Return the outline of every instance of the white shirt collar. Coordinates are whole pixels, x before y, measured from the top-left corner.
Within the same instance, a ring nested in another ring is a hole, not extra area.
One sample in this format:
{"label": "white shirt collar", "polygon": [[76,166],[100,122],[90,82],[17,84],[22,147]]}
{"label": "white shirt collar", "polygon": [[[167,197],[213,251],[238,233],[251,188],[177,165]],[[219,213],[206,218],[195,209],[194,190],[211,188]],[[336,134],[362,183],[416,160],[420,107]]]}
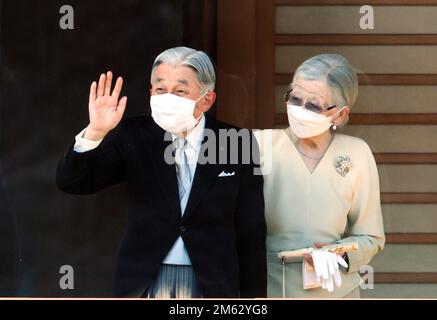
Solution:
{"label": "white shirt collar", "polygon": [[[203,140],[205,125],[205,116],[203,113],[202,116],[198,123],[189,133],[185,138],[190,146],[197,152],[199,152]],[[173,134],[172,133],[173,142],[177,137],[177,135]]]}

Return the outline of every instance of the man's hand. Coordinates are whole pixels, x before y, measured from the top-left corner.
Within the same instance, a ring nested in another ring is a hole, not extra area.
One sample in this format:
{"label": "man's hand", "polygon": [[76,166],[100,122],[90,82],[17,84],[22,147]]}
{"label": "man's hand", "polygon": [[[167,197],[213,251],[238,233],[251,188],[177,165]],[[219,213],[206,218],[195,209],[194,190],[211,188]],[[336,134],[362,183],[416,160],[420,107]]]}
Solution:
{"label": "man's hand", "polygon": [[100,77],[98,84],[94,81],[91,85],[89,99],[89,118],[90,122],[85,132],[84,137],[86,139],[97,141],[103,139],[110,131],[116,127],[121,120],[127,104],[127,97],[125,96],[119,100],[119,96],[122,88],[123,79],[119,76],[111,95],[111,87],[113,75],[111,71],[108,71],[106,75],[102,74]]}

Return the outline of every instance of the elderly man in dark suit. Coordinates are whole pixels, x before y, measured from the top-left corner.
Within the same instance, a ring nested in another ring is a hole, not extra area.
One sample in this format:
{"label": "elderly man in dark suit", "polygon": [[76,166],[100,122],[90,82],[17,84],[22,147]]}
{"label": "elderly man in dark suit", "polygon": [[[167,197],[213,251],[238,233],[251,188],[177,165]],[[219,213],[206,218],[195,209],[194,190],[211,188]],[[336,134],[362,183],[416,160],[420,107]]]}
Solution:
{"label": "elderly man in dark suit", "polygon": [[[263,177],[256,174],[257,146],[249,133],[249,140],[237,139],[235,144],[223,144],[219,137],[223,132],[236,133],[239,129],[215,120],[206,114],[215,101],[215,71],[210,59],[204,52],[184,47],[177,47],[165,51],[156,58],[151,72],[151,118],[143,116],[121,120],[127,103],[127,96],[119,99],[123,78],[118,78],[111,93],[112,73],[102,74],[99,80],[91,85],[89,104],[89,125],[79,134],[59,163],[57,177],[58,186],[67,193],[90,194],[117,183],[126,182],[129,195],[128,220],[120,250],[115,286],[117,296],[168,298],[221,297],[266,297],[266,253],[265,249],[266,229],[264,216]],[[246,161],[248,153],[254,155]]]}

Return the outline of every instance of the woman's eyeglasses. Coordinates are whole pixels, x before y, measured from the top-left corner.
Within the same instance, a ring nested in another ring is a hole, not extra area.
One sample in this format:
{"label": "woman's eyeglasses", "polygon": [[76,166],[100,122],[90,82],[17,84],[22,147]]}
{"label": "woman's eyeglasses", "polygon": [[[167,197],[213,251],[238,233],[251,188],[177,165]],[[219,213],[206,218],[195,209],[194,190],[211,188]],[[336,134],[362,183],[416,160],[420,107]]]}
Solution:
{"label": "woman's eyeglasses", "polygon": [[317,105],[310,102],[303,103],[302,99],[301,99],[297,97],[292,94],[292,89],[288,90],[284,95],[285,102],[293,105],[306,107],[305,108],[308,110],[317,113],[322,113],[330,110],[337,107],[336,105],[328,107],[329,108],[321,108],[323,107]]}

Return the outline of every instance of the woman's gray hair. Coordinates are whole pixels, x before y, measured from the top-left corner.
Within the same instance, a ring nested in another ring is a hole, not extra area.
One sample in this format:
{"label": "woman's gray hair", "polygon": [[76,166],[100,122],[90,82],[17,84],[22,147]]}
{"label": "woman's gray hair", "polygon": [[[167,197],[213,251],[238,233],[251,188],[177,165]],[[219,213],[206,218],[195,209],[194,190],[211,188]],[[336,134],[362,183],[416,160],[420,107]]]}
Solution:
{"label": "woman's gray hair", "polygon": [[174,66],[186,66],[192,68],[196,74],[197,79],[203,93],[209,91],[214,91],[215,88],[216,76],[213,63],[205,52],[185,47],[174,47],[166,50],[157,56],[153,64],[151,74],[152,76],[157,67],[162,64],[168,64]]}
{"label": "woman's gray hair", "polygon": [[306,80],[326,81],[329,87],[338,93],[346,106],[351,107],[354,105],[358,95],[358,81],[357,74],[354,67],[349,62],[346,58],[338,54],[320,54],[308,59],[301,64],[297,69],[294,76],[293,83],[297,77],[301,77]]}

